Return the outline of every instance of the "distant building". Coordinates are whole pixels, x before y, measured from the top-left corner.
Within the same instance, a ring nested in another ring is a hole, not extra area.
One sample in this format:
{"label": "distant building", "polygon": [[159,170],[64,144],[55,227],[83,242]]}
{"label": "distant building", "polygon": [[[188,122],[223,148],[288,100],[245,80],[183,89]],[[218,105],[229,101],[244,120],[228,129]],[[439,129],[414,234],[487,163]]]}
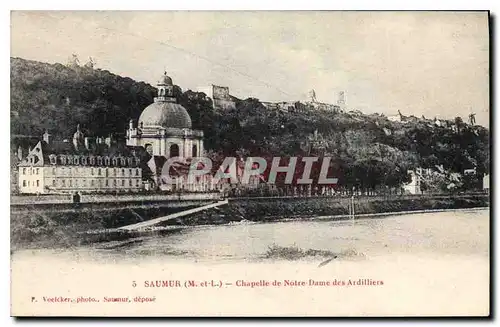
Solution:
{"label": "distant building", "polygon": [[427,178],[431,176],[432,172],[432,169],[417,168],[414,170],[409,170],[408,172],[411,176],[411,180],[410,182],[403,185],[403,190],[404,188],[405,193],[414,194],[421,194],[423,193],[421,188],[422,182],[426,180]]}
{"label": "distant building", "polygon": [[337,113],[342,111],[341,107],[338,105],[331,104],[327,103],[317,102],[306,102],[305,105],[310,108],[313,109],[325,111],[329,111]]}
{"label": "distant building", "polygon": [[341,109],[339,110],[345,111],[346,109],[346,100],[345,91],[340,91],[338,94],[337,101],[337,106]]}
{"label": "distant building", "polygon": [[489,174],[485,174],[483,178],[483,190],[488,191],[489,193],[490,187],[490,176]]}
{"label": "distant building", "polygon": [[398,109],[398,114],[394,115],[391,115],[387,117],[388,120],[393,122],[397,122],[404,123],[406,122],[405,118],[406,118]]}
{"label": "distant building", "polygon": [[208,87],[200,87],[197,91],[205,93],[212,101],[214,109],[225,110],[232,110],[236,108],[236,102],[238,99],[230,94],[229,87],[215,85],[211,85]]}
{"label": "distant building", "polygon": [[469,169],[465,169],[464,171],[464,175],[476,175],[476,172],[477,174],[476,168],[473,168]]}

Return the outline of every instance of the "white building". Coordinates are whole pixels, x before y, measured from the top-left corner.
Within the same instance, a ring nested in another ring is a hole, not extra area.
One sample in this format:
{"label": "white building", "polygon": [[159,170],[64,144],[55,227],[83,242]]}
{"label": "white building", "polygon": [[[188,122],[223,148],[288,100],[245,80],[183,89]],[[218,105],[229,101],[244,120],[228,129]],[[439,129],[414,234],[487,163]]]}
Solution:
{"label": "white building", "polygon": [[404,188],[405,193],[414,194],[421,194],[422,192],[421,185],[423,181],[432,174],[432,170],[428,168],[426,169],[421,168],[417,168],[414,170],[409,170],[408,172],[411,176],[411,180],[410,182],[403,185],[403,190]]}
{"label": "white building", "polygon": [[18,166],[18,182],[19,192],[23,194],[65,193],[86,192],[90,193],[103,192],[136,192],[142,189],[142,169],[140,165],[140,158],[136,154],[134,150],[123,146],[107,144],[103,142],[93,143],[83,135],[78,126],[73,138],[73,142],[52,141],[49,134],[45,133],[43,139],[38,142],[21,161]]}
{"label": "white building", "polygon": [[203,137],[203,131],[192,129],[192,124],[191,119],[186,109],[181,105],[177,103],[177,100],[173,94],[173,86],[172,79],[165,73],[158,83],[158,97],[154,97],[154,102],[143,110],[138,121],[138,126],[134,127],[133,121],[131,119],[127,133],[127,145],[132,146],[143,146],[149,154],[155,156],[162,156],[167,158],[174,157],[181,157],[188,158],[202,156],[204,152]]}
{"label": "white building", "polygon": [[485,174],[483,178],[483,190],[488,191],[490,190],[490,176],[489,174]]}

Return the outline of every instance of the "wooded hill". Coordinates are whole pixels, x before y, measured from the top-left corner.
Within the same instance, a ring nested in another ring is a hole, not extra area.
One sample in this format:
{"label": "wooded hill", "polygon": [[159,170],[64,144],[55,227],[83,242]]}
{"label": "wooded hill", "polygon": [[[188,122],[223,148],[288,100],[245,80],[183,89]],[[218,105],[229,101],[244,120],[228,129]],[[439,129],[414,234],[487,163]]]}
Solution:
{"label": "wooded hill", "polygon": [[[224,111],[213,109],[211,100],[205,94],[188,90],[184,92],[177,85],[174,90],[179,102],[188,110],[193,122],[193,128],[205,130],[205,146],[212,157],[233,156],[303,156],[323,155],[332,157],[342,185],[369,188],[380,186],[393,187],[408,179],[407,170],[417,167],[434,167],[441,164],[446,171],[463,173],[463,169],[476,168],[478,176],[489,172],[489,130],[483,127],[465,124],[459,116],[447,122],[448,126],[438,126],[431,120],[413,118],[405,124],[390,121],[383,115],[375,114],[367,115],[357,112],[338,113],[308,109],[302,112],[286,112],[266,109],[256,98],[238,100],[234,110]],[[18,58],[11,58],[11,120],[12,146],[15,151],[17,136],[29,136],[40,137],[46,129],[56,138],[70,138],[79,122],[88,136],[106,136],[112,133],[119,137],[123,135],[130,119],[137,120],[142,110],[152,102],[157,90],[149,84],[113,74],[109,71],[82,66],[69,66],[31,61]]]}

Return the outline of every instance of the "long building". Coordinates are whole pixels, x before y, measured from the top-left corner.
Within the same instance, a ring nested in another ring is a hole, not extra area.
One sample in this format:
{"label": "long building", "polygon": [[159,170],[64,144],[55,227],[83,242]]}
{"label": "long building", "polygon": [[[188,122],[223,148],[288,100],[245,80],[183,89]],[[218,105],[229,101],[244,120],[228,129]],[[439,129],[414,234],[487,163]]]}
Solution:
{"label": "long building", "polygon": [[50,141],[50,135],[46,132],[43,137],[19,164],[18,180],[19,192],[35,194],[54,193],[94,192],[136,192],[143,189],[141,160],[134,149],[104,142],[98,138],[96,143],[91,143],[89,138],[85,138],[78,125],[72,142],[58,141]]}

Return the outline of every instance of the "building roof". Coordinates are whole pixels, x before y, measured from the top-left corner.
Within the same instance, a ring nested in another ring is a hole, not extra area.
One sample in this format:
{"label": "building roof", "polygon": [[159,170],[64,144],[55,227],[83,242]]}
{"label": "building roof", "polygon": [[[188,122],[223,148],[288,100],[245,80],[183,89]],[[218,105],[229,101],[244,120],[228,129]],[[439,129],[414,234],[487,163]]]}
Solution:
{"label": "building roof", "polygon": [[178,128],[183,129],[183,128],[192,129],[192,121],[186,109],[180,104],[169,102],[158,101],[153,103],[144,109],[139,119],[139,126],[148,127]]}

